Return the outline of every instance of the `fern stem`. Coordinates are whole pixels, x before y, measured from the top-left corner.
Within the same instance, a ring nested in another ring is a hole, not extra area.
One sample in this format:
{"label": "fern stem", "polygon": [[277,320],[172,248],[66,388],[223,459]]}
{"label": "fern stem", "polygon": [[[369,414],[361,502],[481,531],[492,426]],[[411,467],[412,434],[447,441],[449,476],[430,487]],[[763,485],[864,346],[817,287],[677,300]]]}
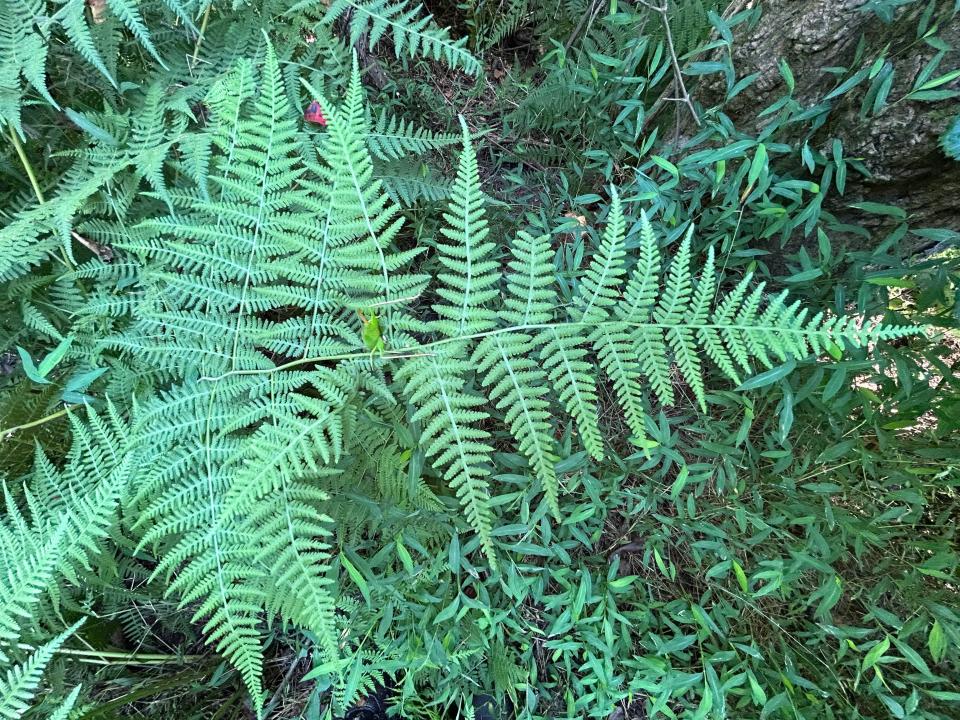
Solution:
{"label": "fern stem", "polygon": [[18,431],[38,426],[59,418],[65,415],[71,410],[81,406],[79,404],[74,404],[65,407],[59,411],[33,421],[19,425],[0,430],[0,441]]}
{"label": "fern stem", "polygon": [[[45,197],[40,187],[32,165],[23,147],[15,130],[11,125],[9,128],[9,136],[19,158],[28,176],[32,188],[40,204],[45,204]],[[61,255],[65,264],[70,270],[74,270],[75,266],[70,260],[65,249],[61,246]],[[0,433],[1,438],[4,433]]]}
{"label": "fern stem", "polygon": [[198,35],[191,58],[190,65],[190,69],[193,70],[196,65],[199,52],[208,22],[212,3],[207,5],[202,20]]}
{"label": "fern stem", "polygon": [[[66,648],[61,647],[56,651],[57,655],[76,657],[83,662],[92,662],[96,664],[168,664],[173,663],[182,664],[201,661],[205,656],[197,655],[175,655],[155,653],[148,653],[90,650]],[[33,646],[25,643],[19,643],[17,648],[33,652],[37,649]]]}
{"label": "fern stem", "polygon": [[26,154],[17,134],[12,125],[8,129],[11,140],[19,158],[25,169],[34,192],[38,200],[41,204],[45,203],[45,199],[36,177],[34,170]]}
{"label": "fern stem", "polygon": [[[674,328],[684,328],[692,330],[707,329],[721,330],[733,327],[727,324],[709,323],[678,323],[634,322],[619,320],[545,323],[518,325],[479,332],[467,335],[445,338],[424,344],[393,349],[387,349],[376,354],[383,359],[392,359],[431,355],[430,349],[454,343],[476,340],[497,335],[550,329],[558,327],[585,327],[596,328],[608,325],[636,328],[657,328],[667,331]],[[217,376],[201,376],[199,381],[217,381],[232,376],[265,375],[283,371],[309,364],[343,360],[370,358],[374,355],[368,350],[355,352],[303,358],[266,369],[232,370]],[[786,328],[775,326],[750,325],[750,329],[767,332],[786,333],[805,335],[816,335],[819,331],[802,328]],[[914,334],[923,332],[922,327],[913,327]]]}

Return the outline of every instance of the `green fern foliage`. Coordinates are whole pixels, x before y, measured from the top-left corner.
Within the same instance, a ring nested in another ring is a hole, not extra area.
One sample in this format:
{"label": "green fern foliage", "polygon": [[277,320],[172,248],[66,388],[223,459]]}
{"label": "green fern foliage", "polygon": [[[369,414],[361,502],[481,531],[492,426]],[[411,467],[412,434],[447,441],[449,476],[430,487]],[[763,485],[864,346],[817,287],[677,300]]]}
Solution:
{"label": "green fern foliage", "polygon": [[[396,714],[473,713],[472,698],[490,681],[529,717],[561,710],[540,700],[533,680],[546,670],[551,688],[570,684],[569,716],[604,717],[630,692],[655,710],[689,714],[689,699],[704,687],[699,713],[773,715],[804,698],[781,690],[783,674],[753,663],[771,647],[738,642],[734,671],[713,643],[736,637],[744,599],[768,598],[827,619],[843,588],[829,540],[866,526],[877,536],[906,517],[900,507],[819,505],[847,491],[826,483],[762,483],[760,475],[796,465],[808,480],[812,463],[786,437],[798,395],[781,379],[804,365],[806,403],[855,394],[846,375],[876,343],[919,333],[918,327],[815,312],[750,275],[740,225],[794,232],[787,206],[813,191],[807,181],[780,183],[774,168],[740,163],[745,140],[713,150],[724,114],[703,114],[703,164],[667,161],[654,106],[670,108],[671,52],[642,22],[660,17],[629,3],[463,2],[441,16],[475,31],[472,47],[483,50],[518,30],[537,49],[488,82],[465,45],[409,0],[268,1],[255,3],[0,0],[0,123],[10,142],[0,173],[21,182],[6,190],[0,238],[0,418],[5,512],[0,519],[0,718],[96,716],[74,660],[121,635],[126,647],[166,646],[173,636],[222,665],[207,689],[228,698],[217,716],[276,714],[273,663],[313,663],[304,715],[337,714],[384,684],[397,688]],[[782,499],[798,487],[815,495],[816,550],[769,560],[762,539],[795,540]],[[747,525],[734,449],[744,453],[759,488],[751,502],[770,503],[784,519],[757,516],[758,535],[721,536],[712,513],[738,512],[728,526]],[[694,0],[671,4],[671,29],[692,60],[719,3]],[[853,630],[832,625],[847,654],[870,653],[856,671],[879,694],[889,665]],[[954,571],[955,558],[922,545],[898,559],[933,580]],[[872,270],[856,296],[872,317],[900,318]],[[379,51],[387,75],[381,94],[367,98],[361,63]],[[520,80],[532,91],[490,122],[476,118]],[[78,56],[98,71],[82,84],[51,71]],[[445,62],[448,74],[409,88],[404,73],[422,78],[427,59]],[[813,361],[849,348],[866,348],[840,371]],[[777,214],[734,188],[749,173],[752,194],[777,193]],[[899,430],[910,399],[897,395],[897,417],[876,422],[877,433]],[[793,601],[814,567],[827,578],[802,604]],[[178,651],[144,661],[159,676],[183,660]],[[898,479],[897,496],[919,518],[929,510]],[[518,629],[543,634],[549,654],[517,642]],[[886,650],[911,639],[883,616]],[[750,424],[780,401],[777,432]],[[839,261],[824,231],[819,246],[824,273]],[[631,633],[629,603],[644,605],[642,639]],[[942,629],[927,640],[942,670],[947,650]],[[877,615],[857,597],[843,610],[848,617]],[[867,404],[844,410],[843,420],[881,415]],[[917,613],[952,623],[939,599]],[[412,96],[427,111],[413,122],[400,112]],[[708,579],[677,571],[687,552]],[[808,304],[823,302],[824,292],[796,283]],[[684,194],[706,177],[710,202]],[[68,133],[72,146],[45,153],[58,132]],[[511,156],[477,150],[484,136]],[[745,678],[734,711],[730,677]],[[543,154],[550,167],[534,168],[527,151]],[[928,665],[897,646],[918,673]],[[625,557],[642,529],[644,551]],[[699,234],[683,210],[697,207]],[[671,595],[682,582],[683,612]],[[661,170],[673,178],[651,191]],[[563,206],[550,196],[563,183]]]}
{"label": "green fern foliage", "polygon": [[438,277],[440,284],[436,291],[443,301],[432,307],[441,319],[434,323],[435,330],[448,337],[455,337],[483,332],[493,327],[495,312],[487,306],[498,293],[499,274],[497,262],[493,259],[494,243],[488,240],[489,228],[480,187],[476,155],[464,124],[464,148],[460,156],[457,178],[453,186],[448,212],[443,215],[447,225],[440,230],[446,239],[438,243],[439,259],[445,270]]}
{"label": "green fern foliage", "polygon": [[[263,619],[277,615],[315,633],[331,660],[337,655],[333,618],[334,606],[326,572],[328,557],[326,518],[322,511],[326,495],[303,480],[318,468],[310,453],[337,429],[327,414],[307,397],[290,391],[312,381],[323,389],[322,379],[295,373],[281,384],[241,378],[216,383],[186,384],[147,403],[133,427],[142,441],[141,466],[145,471],[134,502],[139,518],[133,529],[143,546],[157,549],[160,560],[153,575],[169,578],[168,594],[178,596],[183,604],[197,602],[194,621],[203,619],[206,637],[239,671],[256,704],[262,706]],[[237,418],[228,410],[238,398],[246,398],[251,411]],[[251,435],[247,428],[265,419],[271,420]],[[298,416],[305,408],[319,414],[308,419]]]}
{"label": "green fern foliage", "polygon": [[[176,360],[163,371],[194,366],[202,379],[178,383],[145,403],[134,424],[144,476],[132,505],[138,519],[132,528],[142,547],[155,550],[159,560],[153,577],[168,579],[168,594],[192,604],[209,642],[239,671],[257,707],[263,707],[262,682],[264,623],[276,616],[312,632],[332,662],[338,653],[329,567],[327,493],[314,481],[335,473],[356,422],[356,395],[361,391],[392,401],[381,374],[360,359],[329,368],[258,375],[259,370],[278,369],[272,358],[327,353],[362,354],[361,309],[418,294],[426,279],[402,270],[420,251],[391,252],[391,243],[400,227],[399,211],[373,175],[362,91],[356,64],[345,102],[338,107],[321,98],[329,126],[313,160],[296,127],[272,48],[268,45],[258,95],[253,94],[252,68],[242,61],[215,86],[210,101],[215,117],[210,155],[194,193],[172,196],[178,213],[145,222],[125,247],[144,261],[144,281],[150,288],[135,308],[132,326],[110,342],[152,357]],[[242,400],[247,410],[236,415],[231,409]]]}
{"label": "green fern foliage", "polygon": [[478,19],[474,42],[477,47],[484,50],[496,46],[505,38],[517,30],[529,17],[531,10],[528,0],[507,0],[499,4],[494,9],[482,14]]}
{"label": "green fern foliage", "polygon": [[55,467],[38,449],[34,475],[22,502],[29,512],[23,512],[10,491],[5,487],[6,514],[0,522],[0,574],[5,580],[0,586],[0,668],[6,668],[0,678],[0,717],[18,718],[27,710],[42,678],[43,671],[56,652],[82,623],[82,619],[23,658],[23,641],[32,639],[42,618],[61,618],[58,605],[64,594],[64,584],[81,587],[84,575],[93,572],[93,563],[102,558],[101,547],[118,526],[118,512],[129,486],[132,457],[127,454],[128,427],[111,405],[103,415],[88,411],[86,422],[72,416],[73,441],[63,470]]}
{"label": "green fern foliage", "polygon": [[383,163],[375,168],[374,178],[383,182],[384,189],[393,201],[402,207],[411,207],[421,202],[434,203],[449,199],[452,188],[452,181],[448,178],[439,176],[424,163],[416,164],[406,161],[398,161],[393,163]]}
{"label": "green fern foliage", "polygon": [[22,663],[7,669],[5,677],[0,677],[0,717],[7,719],[19,718],[26,712],[42,679],[43,672],[57,651],[79,626],[78,622],[37,649]]}
{"label": "green fern foliage", "polygon": [[[115,64],[117,48],[109,39],[109,34],[94,29],[101,24],[116,25],[118,31],[125,29],[148,54],[165,70],[166,66],[154,42],[138,3],[134,0],[107,0],[94,12],[85,0],[61,0],[52,4],[42,0],[4,0],[0,5],[0,127],[11,126],[22,138],[24,134],[21,120],[22,108],[29,100],[28,94],[31,89],[53,108],[60,109],[60,105],[51,94],[48,87],[48,74],[54,74],[57,68],[48,68],[51,43],[55,30],[61,29],[75,52],[95,69],[115,88],[119,86],[110,66]],[[187,4],[174,0],[165,0],[163,4],[175,20],[189,30],[196,32]]]}
{"label": "green fern foliage", "polygon": [[62,248],[69,248],[72,243],[70,233],[71,219],[78,209],[92,197],[124,165],[114,162],[104,165],[92,161],[83,160],[74,165],[63,177],[56,188],[56,200],[30,205],[17,212],[14,218],[0,230],[0,279],[9,280],[21,277]]}
{"label": "green fern foliage", "polygon": [[62,702],[49,716],[49,720],[68,720],[78,700],[82,687],[77,685]]}
{"label": "green fern foliage", "polygon": [[455,345],[430,357],[407,363],[397,372],[397,379],[405,383],[406,392],[417,410],[412,419],[423,424],[420,440],[428,457],[442,470],[444,479],[456,493],[463,507],[467,520],[478,535],[482,546],[492,566],[496,568],[497,558],[492,539],[493,519],[491,510],[488,478],[491,473],[489,459],[494,449],[489,445],[490,434],[479,425],[489,416],[481,408],[484,404],[483,397],[463,393],[463,349]]}
{"label": "green fern foliage", "polygon": [[557,474],[554,467],[557,459],[553,447],[550,419],[550,404],[545,397],[548,393],[548,375],[535,359],[532,335],[520,333],[488,336],[478,344],[473,357],[477,370],[483,377],[483,385],[489,387],[489,398],[504,414],[504,421],[517,441],[519,450],[528,458],[531,468],[542,485],[551,512],[560,520]]}
{"label": "green fern foliage", "polygon": [[[741,382],[735,364],[750,372],[754,362],[764,367],[847,343],[854,346],[916,333],[913,327],[860,326],[852,319],[809,317],[798,303],[787,304],[785,294],[767,299],[760,284],[746,295],[751,279],[747,277],[718,305],[715,301],[717,279],[711,250],[702,275],[695,279],[691,272],[691,228],[668,267],[663,271],[655,236],[645,216],[641,220],[639,263],[629,275],[624,265],[626,254],[625,222],[621,202],[614,190],[609,219],[596,252],[567,311],[558,313],[547,238],[519,235],[503,280],[498,280],[486,234],[481,197],[469,141],[466,137],[458,176],[439,259],[450,272],[439,276],[436,292],[444,302],[433,307],[440,318],[432,324],[440,339],[419,347],[434,357],[409,361],[398,372],[418,410],[414,420],[424,422],[424,442],[441,465],[451,464],[445,475],[465,504],[468,516],[490,554],[489,531],[483,505],[489,491],[485,459],[490,450],[485,403],[472,392],[457,389],[466,385],[465,370],[457,362],[471,346],[472,359],[493,404],[502,409],[513,436],[544,488],[550,508],[556,509],[557,485],[549,423],[551,396],[576,423],[585,449],[598,460],[604,457],[603,434],[599,422],[597,383],[602,377],[590,357],[594,356],[612,385],[633,435],[644,438],[649,393],[661,404],[674,403],[676,382],[686,383],[702,408],[707,403],[702,358],[707,356],[735,383]],[[508,293],[499,315],[492,308],[502,281]]]}
{"label": "green fern foliage", "polygon": [[[470,74],[479,74],[481,64],[465,49],[466,39],[452,40],[447,29],[438,28],[430,15],[421,15],[421,6],[410,7],[408,0],[332,0],[323,18],[324,24],[331,25],[339,18],[349,14],[350,45],[355,45],[362,38],[366,38],[370,48],[375,48],[385,35],[392,40],[394,51],[398,58],[405,54],[410,57],[421,55],[443,61],[453,68],[460,68]],[[315,4],[314,0],[294,6],[293,10]]]}
{"label": "green fern foliage", "polygon": [[48,50],[47,38],[37,23],[45,19],[43,0],[4,0],[0,7],[0,126],[10,126],[22,136],[21,109],[23,101],[21,83],[21,77],[50,104],[58,107],[48,90],[45,75],[45,67]]}
{"label": "green fern foliage", "polygon": [[416,127],[409,122],[383,111],[366,135],[368,145],[371,153],[377,158],[384,161],[399,160],[413,154],[421,154],[455,144],[460,140],[460,136],[450,133],[437,133]]}
{"label": "green fern foliage", "polygon": [[[228,512],[224,500],[231,484],[230,465],[223,460],[239,451],[239,440],[223,436],[223,413],[210,417],[204,412],[217,407],[218,394],[216,387],[203,394],[193,394],[188,386],[170,401],[203,404],[188,426],[161,398],[145,408],[145,417],[151,418],[152,432],[156,438],[152,449],[173,457],[172,462],[163,455],[146,454],[143,458],[147,480],[138,492],[144,507],[133,529],[141,536],[141,546],[160,547],[163,551],[153,575],[169,577],[168,593],[179,595],[183,604],[197,602],[192,621],[205,620],[203,629],[208,639],[239,671],[257,708],[262,707],[263,693],[261,685],[262,657],[260,624],[263,601],[262,576],[256,561],[257,549],[238,519]],[[171,439],[164,421],[177,423],[179,434]],[[157,483],[166,489],[149,493]]]}

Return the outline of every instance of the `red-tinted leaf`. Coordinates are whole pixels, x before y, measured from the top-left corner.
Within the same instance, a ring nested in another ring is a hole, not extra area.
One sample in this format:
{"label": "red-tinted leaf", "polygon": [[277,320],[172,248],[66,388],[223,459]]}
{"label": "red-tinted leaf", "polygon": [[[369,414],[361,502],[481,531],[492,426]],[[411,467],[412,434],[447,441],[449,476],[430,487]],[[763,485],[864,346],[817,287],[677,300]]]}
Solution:
{"label": "red-tinted leaf", "polygon": [[318,101],[314,100],[309,105],[304,112],[304,120],[308,122],[314,123],[322,126],[326,126],[327,122],[322,112],[320,104]]}

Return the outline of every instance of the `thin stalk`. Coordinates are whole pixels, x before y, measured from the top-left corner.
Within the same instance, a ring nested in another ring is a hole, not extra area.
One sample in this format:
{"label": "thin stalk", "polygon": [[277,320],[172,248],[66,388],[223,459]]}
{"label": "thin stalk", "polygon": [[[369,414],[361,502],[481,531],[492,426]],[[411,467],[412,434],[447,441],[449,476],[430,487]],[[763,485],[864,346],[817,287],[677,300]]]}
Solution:
{"label": "thin stalk", "polygon": [[190,67],[192,71],[196,65],[199,52],[208,22],[212,3],[207,6],[203,16],[199,32],[191,58]]}
{"label": "thin stalk", "polygon": [[25,169],[36,197],[41,204],[45,203],[45,198],[40,188],[33,168],[27,156],[16,132],[12,126],[8,127],[10,139]]}
{"label": "thin stalk", "polygon": [[647,0],[638,0],[642,5],[660,14],[674,73],[675,82],[679,97],[665,99],[681,102],[687,106],[698,128],[702,124],[683,80],[681,64],[676,53],[669,21],[669,9],[668,0],[664,0],[663,6],[655,5]]}
{"label": "thin stalk", "polygon": [[[37,180],[33,167],[28,158],[16,132],[12,126],[9,127],[9,136],[19,158],[28,176],[32,188],[40,204],[45,204],[45,198]],[[61,256],[66,266],[71,270],[76,269],[62,246],[61,248]]]}
{"label": "thin stalk", "polygon": [[38,426],[59,418],[65,415],[75,408],[80,407],[80,404],[74,404],[65,407],[59,411],[33,421],[1,430],[0,431],[0,440],[18,431]]}
{"label": "thin stalk", "polygon": [[264,708],[263,713],[263,717],[270,717],[272,712],[280,700],[283,692],[292,680],[293,676],[297,670],[299,662],[305,655],[301,652],[291,661],[287,670],[280,684],[274,692],[270,701]]}
{"label": "thin stalk", "polygon": [[[675,327],[693,330],[721,330],[736,328],[775,333],[809,336],[821,336],[824,341],[832,339],[828,331],[804,328],[781,327],[773,325],[747,325],[741,326],[719,323],[674,323],[638,322],[615,319],[602,321],[584,321],[526,324],[493,329],[462,336],[449,337],[422,344],[392,349],[388,348],[381,352],[373,353],[368,350],[302,358],[269,368],[242,370],[232,370],[217,376],[201,376],[199,381],[217,381],[233,376],[269,375],[304,365],[324,362],[377,357],[385,360],[433,355],[432,350],[439,347],[509,333],[577,327],[596,329],[603,326],[639,328],[657,328],[665,331]],[[911,334],[923,333],[922,327],[912,327]]]}
{"label": "thin stalk", "polygon": [[[197,662],[205,658],[200,655],[176,655],[157,653],[148,653],[113,651],[107,651],[66,648],[61,648],[56,651],[56,655],[75,657],[81,660],[90,661],[99,661],[103,664],[109,664],[112,659],[120,662],[116,664],[130,663],[141,664],[166,664],[175,663],[180,664]],[[18,649],[33,651],[37,650],[34,646],[24,643],[18,643]]]}

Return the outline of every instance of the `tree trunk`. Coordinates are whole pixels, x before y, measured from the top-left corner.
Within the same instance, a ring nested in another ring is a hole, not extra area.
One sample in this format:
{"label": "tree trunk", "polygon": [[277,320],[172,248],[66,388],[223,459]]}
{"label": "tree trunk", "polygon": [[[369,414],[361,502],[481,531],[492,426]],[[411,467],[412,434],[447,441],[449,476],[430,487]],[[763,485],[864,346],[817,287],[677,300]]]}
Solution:
{"label": "tree trunk", "polygon": [[[758,22],[734,48],[734,65],[740,78],[756,71],[760,78],[724,109],[738,126],[759,128],[764,123],[757,113],[788,91],[777,64],[781,58],[787,59],[796,81],[794,96],[805,108],[815,105],[840,81],[824,69],[839,66],[848,68],[845,78],[873,59],[867,55],[854,67],[858,45],[863,37],[868,50],[889,44],[894,76],[886,110],[865,119],[859,117],[861,102],[870,84],[868,79],[842,99],[812,142],[829,157],[833,137],[842,140],[844,156],[860,158],[873,177],[865,178],[851,172],[844,197],[835,199],[829,209],[843,219],[869,224],[870,218],[852,212],[846,205],[866,199],[896,205],[907,212],[912,227],[946,227],[960,231],[960,163],[945,156],[939,140],[960,109],[955,99],[938,102],[898,101],[912,89],[917,76],[937,50],[916,36],[926,1],[898,8],[891,23],[864,9],[869,0],[751,0],[750,6],[760,5],[762,13]],[[960,19],[953,10],[955,0],[940,0],[928,24],[940,23],[939,35],[952,49],[946,55],[930,80],[960,66]],[[701,88],[708,105],[718,100],[716,86]],[[958,80],[937,89],[960,88]]]}

